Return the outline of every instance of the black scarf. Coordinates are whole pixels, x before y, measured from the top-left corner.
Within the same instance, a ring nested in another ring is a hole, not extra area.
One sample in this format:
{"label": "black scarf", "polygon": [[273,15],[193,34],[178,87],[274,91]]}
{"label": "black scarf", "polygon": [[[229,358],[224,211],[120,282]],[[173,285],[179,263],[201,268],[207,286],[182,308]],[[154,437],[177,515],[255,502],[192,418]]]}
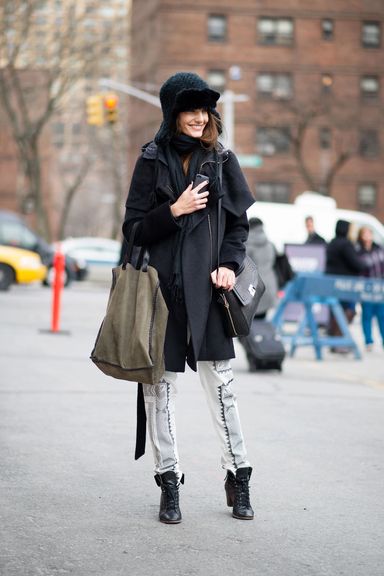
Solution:
{"label": "black scarf", "polygon": [[[174,201],[180,196],[190,183],[194,181],[206,152],[201,145],[200,140],[183,134],[172,138],[171,142],[165,148],[165,153],[169,168],[171,183],[174,193]],[[179,218],[179,222],[181,226],[180,231],[176,234],[173,252],[173,259],[174,265],[168,287],[170,290],[173,300],[180,303],[184,301],[182,273],[182,250],[184,241],[191,227],[193,220],[193,213],[184,215]],[[182,162],[182,157],[191,154],[188,171],[184,173]]]}

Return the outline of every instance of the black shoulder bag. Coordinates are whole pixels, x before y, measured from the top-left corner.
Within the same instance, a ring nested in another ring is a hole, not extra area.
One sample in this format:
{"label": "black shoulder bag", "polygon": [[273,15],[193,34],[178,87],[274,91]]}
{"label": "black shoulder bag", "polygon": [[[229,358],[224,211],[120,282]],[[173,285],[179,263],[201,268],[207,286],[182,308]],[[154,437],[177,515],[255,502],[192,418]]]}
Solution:
{"label": "black shoulder bag", "polygon": [[[249,334],[252,322],[258,305],[265,290],[265,286],[258,272],[256,265],[250,257],[246,255],[244,261],[237,271],[236,276],[236,280],[234,288],[230,291],[218,289],[219,301],[223,308],[226,332],[229,337],[246,336]],[[221,207],[222,203],[221,198],[218,200],[217,215],[217,270],[220,265],[220,247],[221,225]],[[222,187],[222,157],[220,154],[219,161],[219,175],[220,187]]]}

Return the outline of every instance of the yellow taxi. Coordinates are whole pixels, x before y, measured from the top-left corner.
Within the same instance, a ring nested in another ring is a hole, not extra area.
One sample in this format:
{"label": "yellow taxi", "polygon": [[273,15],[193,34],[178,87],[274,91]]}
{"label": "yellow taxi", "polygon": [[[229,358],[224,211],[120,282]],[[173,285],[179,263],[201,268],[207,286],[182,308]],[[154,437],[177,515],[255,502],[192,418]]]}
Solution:
{"label": "yellow taxi", "polygon": [[8,290],[12,283],[29,283],[44,280],[47,274],[47,268],[42,263],[40,256],[34,252],[23,249],[0,245],[0,291]]}

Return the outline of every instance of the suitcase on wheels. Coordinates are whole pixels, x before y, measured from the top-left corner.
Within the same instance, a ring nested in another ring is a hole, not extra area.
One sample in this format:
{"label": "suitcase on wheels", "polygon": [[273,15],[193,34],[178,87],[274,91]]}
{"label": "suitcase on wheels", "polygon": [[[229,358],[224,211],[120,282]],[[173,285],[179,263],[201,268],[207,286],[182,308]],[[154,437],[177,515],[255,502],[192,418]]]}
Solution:
{"label": "suitcase on wheels", "polygon": [[273,325],[269,322],[262,320],[254,320],[249,335],[240,339],[247,356],[250,371],[263,370],[282,370],[282,364],[285,357],[285,350],[282,342]]}

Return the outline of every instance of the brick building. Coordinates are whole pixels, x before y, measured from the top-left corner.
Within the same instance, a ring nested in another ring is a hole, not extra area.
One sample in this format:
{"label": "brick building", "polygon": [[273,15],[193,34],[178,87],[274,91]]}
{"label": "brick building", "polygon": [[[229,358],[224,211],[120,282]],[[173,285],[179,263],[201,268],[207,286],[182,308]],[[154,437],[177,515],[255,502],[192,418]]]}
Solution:
{"label": "brick building", "polygon": [[[367,210],[384,220],[383,118],[384,67],[383,36],[384,4],[382,0],[302,0],[197,0],[193,2],[173,0],[133,0],[130,80],[133,85],[156,92],[164,80],[175,71],[190,70],[197,72],[220,91],[228,90],[248,96],[248,101],[235,104],[235,130],[234,149],[239,154],[262,156],[262,165],[256,169],[244,169],[257,200],[290,201],[303,190],[314,189],[333,196],[340,207]],[[159,124],[161,114],[157,108],[131,98],[130,107],[130,161],[137,157],[141,144],[151,139]]]}

